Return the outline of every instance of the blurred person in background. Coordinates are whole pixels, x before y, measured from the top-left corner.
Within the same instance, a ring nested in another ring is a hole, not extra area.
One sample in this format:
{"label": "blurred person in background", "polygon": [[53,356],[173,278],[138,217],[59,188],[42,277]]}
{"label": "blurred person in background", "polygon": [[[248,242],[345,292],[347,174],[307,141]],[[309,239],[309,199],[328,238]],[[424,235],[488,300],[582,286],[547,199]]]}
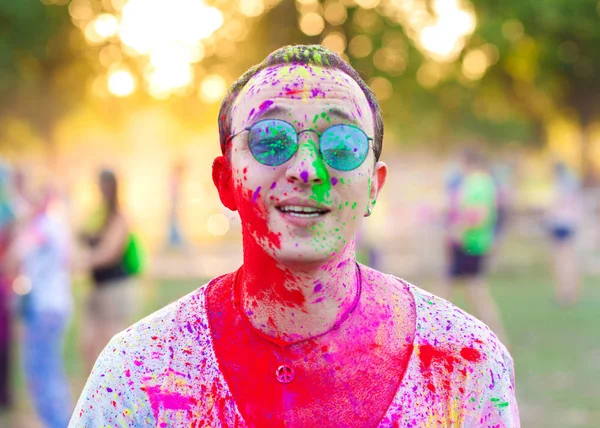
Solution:
{"label": "blurred person in background", "polygon": [[383,141],[383,121],[377,99],[355,69],[336,54],[319,45],[282,47],[245,73],[231,87],[221,105],[219,127],[222,154],[213,161],[212,178],[224,206],[240,213],[244,261],[239,269],[216,278],[115,336],[100,356],[78,402],[69,426],[265,427],[270,426],[320,427],[431,426],[473,426],[519,427],[519,417],[514,388],[513,363],[509,353],[487,326],[449,303],[402,280],[356,262],[356,235],[364,217],[370,217],[389,170],[380,159]]}
{"label": "blurred person in background", "polygon": [[454,290],[459,283],[465,285],[467,299],[475,315],[487,324],[503,343],[507,344],[508,340],[501,322],[500,315],[486,279],[488,257],[493,248],[496,230],[497,216],[497,190],[491,174],[487,171],[482,154],[477,149],[469,148],[462,151],[460,171],[455,172],[447,186],[450,198],[447,228],[447,235],[445,240],[447,261],[448,265],[441,284],[440,297],[450,299]]}
{"label": "blurred person in background", "polygon": [[61,428],[67,426],[73,406],[70,384],[64,369],[63,349],[65,336],[72,315],[73,305],[69,264],[70,235],[66,219],[55,190],[50,184],[45,184],[40,188],[28,192],[30,206],[29,215],[20,219],[16,237],[10,251],[11,257],[18,261],[20,286],[28,289],[16,290],[21,295],[18,302],[19,314],[24,324],[23,357],[29,394],[37,414],[47,428]]}
{"label": "blurred person in background", "polygon": [[552,259],[556,300],[560,305],[569,306],[576,303],[579,296],[581,284],[581,276],[577,254],[577,235],[579,231],[582,219],[582,199],[580,182],[576,176],[565,163],[559,161],[554,164],[553,171],[554,175],[553,188],[554,194],[545,219],[552,243]]}
{"label": "blurred person in background", "polygon": [[510,218],[514,205],[515,194],[513,179],[513,170],[511,165],[506,162],[497,162],[492,167],[491,172],[496,188],[496,222],[494,230],[494,243],[490,253],[489,268],[497,268],[500,258],[500,249],[505,240],[509,226]]}
{"label": "blurred person in background", "polygon": [[11,333],[11,312],[12,283],[15,273],[9,262],[7,256],[14,233],[15,219],[14,205],[13,178],[11,168],[0,159],[0,411],[8,409],[11,405],[10,380],[10,363],[12,338]]}
{"label": "blurred person in background", "polygon": [[91,222],[81,237],[90,249],[84,257],[83,265],[91,272],[93,287],[87,301],[84,326],[81,340],[87,373],[91,370],[97,357],[113,336],[131,324],[137,308],[137,282],[134,275],[125,268],[124,259],[131,234],[129,222],[119,203],[118,181],[114,171],[106,169],[99,173],[99,186],[102,202],[98,210],[94,212]]}
{"label": "blurred person in background", "polygon": [[185,243],[181,228],[180,219],[180,215],[181,195],[185,171],[185,164],[182,159],[173,165],[169,181],[169,206],[168,229],[168,241],[167,246],[168,248],[177,249],[183,247]]}

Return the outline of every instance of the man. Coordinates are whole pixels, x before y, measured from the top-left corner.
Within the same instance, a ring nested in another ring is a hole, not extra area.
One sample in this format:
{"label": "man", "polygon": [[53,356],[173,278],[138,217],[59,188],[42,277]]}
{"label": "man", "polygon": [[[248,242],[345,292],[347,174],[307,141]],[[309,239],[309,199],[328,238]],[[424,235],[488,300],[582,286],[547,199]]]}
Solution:
{"label": "man", "polygon": [[507,338],[500,320],[499,313],[486,281],[487,259],[494,245],[497,217],[497,190],[492,176],[486,171],[481,153],[472,149],[465,149],[461,157],[461,172],[459,176],[455,175],[449,187],[450,193],[450,211],[447,237],[446,241],[449,266],[445,274],[440,296],[447,299],[451,297],[453,289],[459,281],[465,281],[467,298],[476,315],[490,327],[503,343],[507,344]]}
{"label": "man", "polygon": [[277,50],[234,83],[220,108],[219,125],[223,154],[213,162],[213,178],[223,205],[239,212],[243,227],[244,265],[235,272],[223,275],[116,336],[99,357],[70,423],[72,427],[115,426],[260,426],[358,426],[519,426],[510,355],[486,326],[445,302],[401,280],[356,263],[355,238],[362,219],[370,215],[387,176],[387,167],[380,159],[384,129],[377,100],[355,70],[335,54],[319,46],[290,46]]}

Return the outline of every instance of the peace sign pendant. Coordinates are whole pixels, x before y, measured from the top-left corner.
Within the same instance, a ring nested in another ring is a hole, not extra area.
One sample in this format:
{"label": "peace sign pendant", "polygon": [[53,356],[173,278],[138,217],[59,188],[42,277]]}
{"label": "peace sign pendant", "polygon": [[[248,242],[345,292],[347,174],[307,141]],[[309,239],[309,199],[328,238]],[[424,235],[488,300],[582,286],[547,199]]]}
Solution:
{"label": "peace sign pendant", "polygon": [[285,384],[289,383],[294,379],[295,373],[294,369],[286,364],[282,364],[284,365],[279,366],[276,371],[276,377],[279,382]]}

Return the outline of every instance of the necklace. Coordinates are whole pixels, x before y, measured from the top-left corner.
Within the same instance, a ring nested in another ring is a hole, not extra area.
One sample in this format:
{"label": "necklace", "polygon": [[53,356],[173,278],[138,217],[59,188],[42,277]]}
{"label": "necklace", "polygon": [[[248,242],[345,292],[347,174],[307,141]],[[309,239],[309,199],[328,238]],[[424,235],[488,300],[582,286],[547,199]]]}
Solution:
{"label": "necklace", "polygon": [[275,374],[276,378],[280,383],[285,384],[289,383],[295,378],[295,371],[292,366],[285,361],[284,349],[303,342],[316,339],[325,335],[334,330],[337,330],[349,317],[357,307],[362,293],[362,274],[358,263],[356,263],[356,268],[358,276],[357,292],[353,302],[350,308],[343,317],[336,321],[332,327],[324,332],[310,337],[290,342],[271,337],[260,331],[254,327],[241,310],[240,299],[238,295],[238,281],[241,268],[237,271],[234,279],[233,296],[233,303],[235,308],[238,312],[243,321],[252,332],[260,338],[266,341],[274,344],[280,348],[281,354],[282,364],[276,369]]}

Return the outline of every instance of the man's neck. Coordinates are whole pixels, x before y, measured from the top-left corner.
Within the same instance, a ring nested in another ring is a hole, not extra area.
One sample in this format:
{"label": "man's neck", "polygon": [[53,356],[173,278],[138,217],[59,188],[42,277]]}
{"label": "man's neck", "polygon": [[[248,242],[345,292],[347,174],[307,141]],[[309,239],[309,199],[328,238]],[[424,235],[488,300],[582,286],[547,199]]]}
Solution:
{"label": "man's neck", "polygon": [[[325,333],[344,317],[355,302],[359,288],[354,246],[349,244],[339,256],[323,264],[318,264],[288,267],[278,262],[257,248],[253,248],[252,258],[245,250],[244,264],[238,275],[234,298],[238,302],[237,306],[254,328],[262,333],[280,341],[292,342],[316,336]],[[257,250],[261,255],[257,257]]]}

